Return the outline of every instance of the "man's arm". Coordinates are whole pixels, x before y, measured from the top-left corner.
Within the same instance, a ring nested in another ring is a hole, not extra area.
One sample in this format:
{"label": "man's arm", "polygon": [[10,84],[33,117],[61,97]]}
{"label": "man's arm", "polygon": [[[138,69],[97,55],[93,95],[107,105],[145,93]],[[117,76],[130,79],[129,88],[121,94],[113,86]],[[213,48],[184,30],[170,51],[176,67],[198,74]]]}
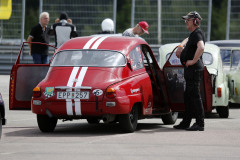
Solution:
{"label": "man's arm", "polygon": [[188,60],[186,64],[186,67],[193,65],[197,62],[203,53],[204,52],[204,48],[205,46],[203,41],[199,41],[197,44],[197,49],[194,56],[193,60]]}
{"label": "man's arm", "polygon": [[188,42],[188,38],[184,39],[178,47],[176,53],[176,55],[179,59],[180,57],[181,53],[184,47],[187,43]]}
{"label": "man's arm", "polygon": [[[31,36],[29,36],[27,40],[27,42],[33,42],[32,41],[33,37]],[[29,55],[31,55],[31,45],[33,44],[29,43],[28,43],[29,47]]]}

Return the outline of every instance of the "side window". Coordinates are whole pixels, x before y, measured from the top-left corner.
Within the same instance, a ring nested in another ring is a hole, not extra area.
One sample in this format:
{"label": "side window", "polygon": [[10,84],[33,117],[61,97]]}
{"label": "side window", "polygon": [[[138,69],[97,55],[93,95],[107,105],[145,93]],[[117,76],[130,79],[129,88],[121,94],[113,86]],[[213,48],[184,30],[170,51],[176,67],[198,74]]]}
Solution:
{"label": "side window", "polygon": [[142,53],[141,46],[138,46],[134,48],[130,53],[131,66],[133,70],[137,70],[138,69],[143,68]]}

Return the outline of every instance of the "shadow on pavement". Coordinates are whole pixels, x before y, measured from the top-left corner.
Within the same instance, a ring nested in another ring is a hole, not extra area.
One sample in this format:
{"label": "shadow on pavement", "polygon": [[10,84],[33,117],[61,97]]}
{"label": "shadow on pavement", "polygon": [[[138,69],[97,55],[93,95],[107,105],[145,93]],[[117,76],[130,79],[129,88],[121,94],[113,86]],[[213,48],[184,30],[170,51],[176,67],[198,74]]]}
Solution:
{"label": "shadow on pavement", "polygon": [[[106,124],[102,123],[98,124],[78,123],[69,123],[67,124],[58,124],[56,127],[54,132],[46,133],[44,133],[39,130],[38,126],[28,127],[9,127],[5,126],[4,129],[6,132],[3,134],[7,137],[60,137],[90,137],[99,136],[116,135],[127,134],[123,132],[122,132],[118,124],[119,123],[113,124]],[[133,133],[160,132],[170,132],[175,131],[172,127],[170,128],[165,125],[161,123],[141,123],[141,120],[138,124],[136,131]],[[5,130],[11,130],[9,132]]]}

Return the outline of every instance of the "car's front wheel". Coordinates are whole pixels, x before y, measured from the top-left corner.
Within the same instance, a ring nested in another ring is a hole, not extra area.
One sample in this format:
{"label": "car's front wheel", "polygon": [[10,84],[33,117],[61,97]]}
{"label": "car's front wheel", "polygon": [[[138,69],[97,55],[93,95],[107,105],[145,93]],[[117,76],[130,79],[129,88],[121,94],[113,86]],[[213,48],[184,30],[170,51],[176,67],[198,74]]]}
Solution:
{"label": "car's front wheel", "polygon": [[171,112],[165,115],[162,115],[161,117],[163,122],[165,125],[174,124],[176,121],[178,117],[178,112]]}
{"label": "car's front wheel", "polygon": [[138,108],[136,104],[135,107],[134,105],[130,113],[129,114],[125,114],[119,115],[119,122],[121,129],[125,132],[130,133],[135,131],[137,126],[138,120]]}
{"label": "car's front wheel", "polygon": [[228,118],[229,114],[229,106],[218,106],[216,107],[217,113],[218,113],[220,118]]}
{"label": "car's front wheel", "polygon": [[56,126],[57,122],[58,119],[56,118],[50,118],[46,115],[37,115],[37,120],[39,128],[42,132],[53,132]]}

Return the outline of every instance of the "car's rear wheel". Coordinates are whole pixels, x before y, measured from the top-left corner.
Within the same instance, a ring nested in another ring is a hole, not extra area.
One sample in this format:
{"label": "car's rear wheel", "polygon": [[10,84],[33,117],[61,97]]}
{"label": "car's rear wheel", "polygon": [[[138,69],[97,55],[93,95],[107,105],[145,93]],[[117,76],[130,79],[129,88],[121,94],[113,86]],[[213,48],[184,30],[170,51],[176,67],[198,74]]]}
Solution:
{"label": "car's rear wheel", "polygon": [[87,118],[87,122],[90,124],[99,124],[100,120],[101,119],[95,118]]}
{"label": "car's rear wheel", "polygon": [[37,115],[37,120],[39,128],[42,132],[53,132],[56,126],[57,122],[58,119],[56,118],[50,118],[46,115]]}
{"label": "car's rear wheel", "polygon": [[216,107],[217,113],[218,113],[220,118],[228,118],[229,114],[229,106],[218,106]]}
{"label": "car's rear wheel", "polygon": [[178,112],[171,112],[165,115],[162,115],[161,117],[163,122],[165,125],[174,124],[176,121],[178,117]]}
{"label": "car's rear wheel", "polygon": [[129,114],[125,114],[119,115],[119,122],[121,129],[125,132],[130,133],[135,131],[137,126],[138,118],[138,109],[137,105],[134,105],[130,113]]}
{"label": "car's rear wheel", "polygon": [[2,122],[1,111],[0,113],[0,138],[1,140],[2,130]]}

